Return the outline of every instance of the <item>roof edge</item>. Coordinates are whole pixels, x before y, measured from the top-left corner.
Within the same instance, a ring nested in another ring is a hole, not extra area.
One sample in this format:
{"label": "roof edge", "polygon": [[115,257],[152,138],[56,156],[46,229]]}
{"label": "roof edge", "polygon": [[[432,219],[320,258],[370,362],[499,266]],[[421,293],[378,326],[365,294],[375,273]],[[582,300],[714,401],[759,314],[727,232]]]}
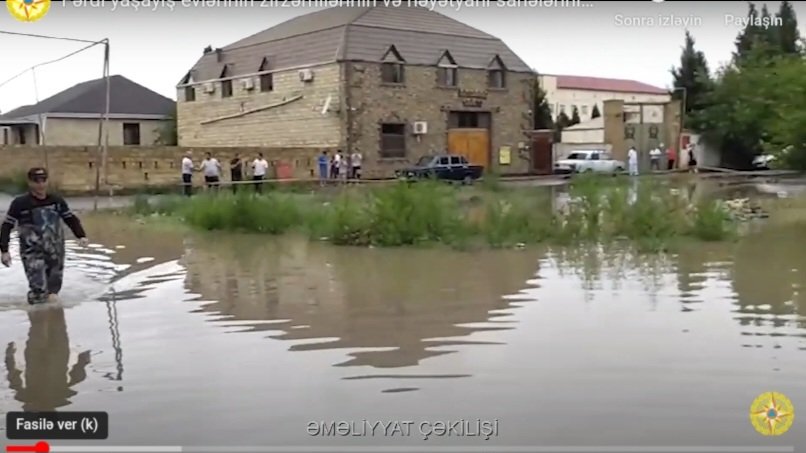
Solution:
{"label": "roof edge", "polygon": [[[238,50],[251,47],[263,45],[274,42],[286,40],[291,38],[313,34],[340,28],[346,28],[348,25],[342,24],[339,25],[328,27],[306,32],[293,34],[291,35],[280,37],[282,38],[271,39],[237,47],[231,47],[225,46],[220,49],[224,52],[229,52],[234,50]],[[196,65],[193,66],[195,69]]]}
{"label": "roof edge", "polygon": [[587,87],[583,88],[568,86],[559,86],[558,84],[557,89],[572,89],[580,91],[606,92],[623,93],[651,94],[652,95],[671,95],[671,91],[659,88],[655,91],[647,89],[630,90],[618,89],[596,88]]}
{"label": "roof edge", "polygon": [[349,26],[371,28],[384,30],[399,31],[412,32],[420,34],[432,34],[445,36],[458,37],[470,39],[475,39],[489,41],[503,42],[503,40],[493,35],[489,35],[485,37],[471,36],[455,33],[449,33],[437,31],[432,31],[424,32],[420,30],[407,28],[383,26],[376,25],[354,24],[350,23]]}

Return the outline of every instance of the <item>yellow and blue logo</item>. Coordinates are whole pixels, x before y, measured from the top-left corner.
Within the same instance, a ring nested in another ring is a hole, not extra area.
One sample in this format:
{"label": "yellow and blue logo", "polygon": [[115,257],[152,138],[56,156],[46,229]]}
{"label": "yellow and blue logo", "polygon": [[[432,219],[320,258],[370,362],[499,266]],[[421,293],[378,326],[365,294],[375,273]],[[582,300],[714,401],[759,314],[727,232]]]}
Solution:
{"label": "yellow and blue logo", "polygon": [[765,436],[779,436],[787,432],[791,427],[794,421],[795,414],[792,402],[783,394],[776,392],[768,392],[760,395],[752,402],[750,409],[750,420],[754,428],[761,434]]}
{"label": "yellow and blue logo", "polygon": [[11,15],[16,19],[23,22],[34,22],[43,18],[47,13],[50,7],[51,1],[49,0],[7,0],[7,7]]}

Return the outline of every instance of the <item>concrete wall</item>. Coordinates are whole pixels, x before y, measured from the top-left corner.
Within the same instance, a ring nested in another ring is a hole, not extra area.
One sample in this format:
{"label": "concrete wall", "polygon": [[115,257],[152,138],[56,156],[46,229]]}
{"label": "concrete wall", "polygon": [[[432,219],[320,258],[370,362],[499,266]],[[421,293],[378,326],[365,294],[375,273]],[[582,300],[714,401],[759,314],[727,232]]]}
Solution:
{"label": "concrete wall", "polygon": [[[52,146],[98,146],[99,119],[47,118],[45,122],[45,145]],[[123,146],[123,123],[138,123],[140,127],[140,146],[147,146],[155,144],[159,136],[159,131],[167,122],[159,120],[145,120],[139,119],[125,120],[109,119],[109,146]]]}
{"label": "concrete wall", "polygon": [[[599,112],[603,114],[603,102],[609,100],[619,100],[629,103],[650,103],[667,102],[671,100],[671,95],[663,95],[640,93],[599,91],[557,88],[557,81],[556,76],[546,75],[541,75],[541,86],[548,96],[546,96],[552,109],[552,114],[555,119],[563,108],[569,118],[573,111],[573,106],[577,105],[581,121],[589,120],[594,105],[598,106]],[[649,112],[648,118],[655,114],[660,114],[660,110],[655,109]]]}
{"label": "concrete wall", "polygon": [[601,127],[590,127],[592,128],[566,129],[562,131],[562,143],[571,144],[604,143],[604,129]]}
{"label": "concrete wall", "polygon": [[[349,135],[352,147],[358,149],[365,157],[364,171],[368,178],[390,176],[395,169],[414,162],[423,155],[445,151],[447,147],[448,119],[450,110],[467,110],[458,94],[460,89],[484,91],[488,94],[478,111],[492,111],[491,138],[491,158],[493,170],[505,174],[527,173],[530,169],[530,162],[519,155],[518,144],[527,141],[524,131],[530,129],[530,118],[526,115],[529,108],[528,97],[531,74],[507,73],[507,88],[502,90],[489,89],[487,85],[487,72],[483,70],[459,69],[458,88],[447,88],[437,87],[437,67],[405,66],[405,84],[401,86],[390,86],[381,84],[380,68],[379,64],[349,63],[351,67],[347,68],[350,91],[346,98],[349,105],[349,124],[345,125],[345,136]],[[408,127],[406,140],[407,154],[405,159],[381,159],[378,152],[380,147],[380,124],[385,122],[406,123]],[[498,150],[505,145],[511,147],[511,164],[499,167]],[[412,124],[416,121],[428,122],[428,132],[419,138],[411,133]]]}
{"label": "concrete wall", "polygon": [[626,160],[627,150],[634,145],[639,155],[639,168],[643,171],[649,168],[649,151],[662,143],[666,149],[670,146],[677,148],[680,131],[680,101],[671,101],[663,106],[663,122],[653,122],[644,117],[642,124],[629,121],[625,122],[625,108],[630,106],[619,100],[604,102],[604,142],[612,145],[612,152],[615,159]]}
{"label": "concrete wall", "polygon": [[[338,110],[340,103],[340,68],[336,64],[311,68],[315,78],[309,82],[301,82],[298,69],[273,73],[273,91],[261,93],[259,76],[252,77],[254,88],[247,91],[242,85],[243,78],[233,80],[233,97],[221,98],[221,82],[214,83],[215,93],[205,93],[202,85],[196,85],[196,101],[185,102],[183,88],[177,91],[178,138],[180,146],[211,146],[220,147],[243,146],[278,147],[335,147],[340,143],[340,121]],[[332,98],[330,112],[324,115],[321,112],[328,96]],[[226,119],[219,118],[240,113],[244,115]],[[299,100],[291,101],[298,96],[303,96]],[[265,109],[248,113],[261,107]],[[207,124],[202,122],[219,119]]]}
{"label": "concrete wall", "polygon": [[[258,152],[262,152],[272,165],[270,176],[276,173],[276,168],[287,167],[294,178],[309,178],[316,167],[316,158],[322,150],[304,148],[187,148],[156,146],[148,147],[109,147],[107,171],[109,185],[129,189],[166,186],[176,184],[179,189],[181,157],[186,150],[193,151],[193,160],[197,165],[204,157],[204,153],[209,151],[221,162],[224,169],[223,181],[229,181],[228,162],[237,151],[250,162]],[[33,166],[48,166],[52,181],[61,189],[73,192],[91,191],[95,188],[97,147],[5,146],[0,146],[0,179],[17,178]],[[194,184],[202,184],[202,178],[200,174],[194,178]],[[102,175],[101,185],[105,181]]]}
{"label": "concrete wall", "polygon": [[[694,150],[695,157],[698,161],[698,165],[702,167],[721,167],[721,154],[718,149],[708,145],[699,134],[695,134],[686,132],[682,135],[685,142],[685,137],[688,137],[688,142],[695,145]],[[688,156],[686,152],[680,159],[680,164],[681,168],[686,168],[688,165]]]}

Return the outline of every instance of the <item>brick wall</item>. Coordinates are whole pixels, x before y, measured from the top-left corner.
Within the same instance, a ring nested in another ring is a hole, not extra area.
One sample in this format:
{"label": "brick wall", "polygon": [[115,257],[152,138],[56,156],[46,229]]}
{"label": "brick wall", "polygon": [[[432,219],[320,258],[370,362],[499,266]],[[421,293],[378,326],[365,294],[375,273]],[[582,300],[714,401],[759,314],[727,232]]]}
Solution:
{"label": "brick wall", "polygon": [[[365,174],[369,177],[388,177],[395,169],[415,162],[420,156],[435,152],[444,152],[447,148],[447,127],[449,110],[465,110],[456,88],[442,88],[437,86],[437,67],[405,66],[405,86],[389,86],[381,84],[380,65],[376,64],[352,63],[350,74],[350,93],[348,101],[353,109],[351,117],[353,146],[359,149],[365,157]],[[518,143],[528,141],[523,131],[530,128],[530,120],[525,116],[529,108],[528,98],[530,74],[507,73],[507,90],[490,90],[487,86],[487,72],[483,70],[459,69],[458,88],[465,90],[477,90],[488,91],[482,108],[492,110],[491,141],[491,157],[493,169],[503,174],[526,174],[530,169],[529,161],[519,157],[517,150]],[[378,154],[380,138],[380,124],[384,122],[406,123],[409,130],[406,139],[408,152],[406,159],[380,159]],[[512,151],[511,164],[498,168],[498,149],[503,146],[510,146]],[[428,133],[418,138],[411,133],[411,126],[414,121],[428,121]]]}
{"label": "brick wall", "polygon": [[[99,119],[82,119],[48,118],[45,124],[45,144],[53,146],[97,146],[98,140]],[[109,119],[109,146],[123,146],[123,123],[138,123],[140,127],[140,145],[153,145],[159,136],[158,132],[164,125],[166,121],[154,120],[117,120]]]}
{"label": "brick wall", "polygon": [[[255,87],[251,90],[243,89],[240,78],[233,80],[233,97],[221,99],[221,83],[215,83],[215,93],[204,93],[203,86],[196,86],[196,101],[185,103],[183,90],[178,91],[178,133],[180,146],[214,146],[219,147],[236,146],[287,147],[336,147],[340,141],[340,120],[338,112],[340,87],[339,65],[332,65],[313,67],[314,80],[310,82],[301,82],[298,70],[273,73],[273,91],[261,93],[259,77],[252,77]],[[202,122],[269,106],[290,100],[299,95],[304,96],[299,100],[234,118],[224,119],[206,124]],[[329,95],[331,99],[329,113],[322,115],[322,109]]]}
{"label": "brick wall", "polygon": [[[221,148],[152,146],[148,147],[109,147],[107,171],[109,185],[126,189],[136,189],[179,184],[181,158],[186,150],[192,150],[194,163],[199,164],[208,150],[222,163],[224,181],[229,180],[228,162],[238,151],[246,161],[252,161],[258,152],[263,152],[265,157],[273,166],[271,176],[276,175],[278,168],[287,167],[293,178],[310,178],[317,165],[316,160],[322,149],[302,148]],[[0,146],[0,180],[18,177],[33,166],[48,166],[52,181],[61,189],[71,192],[89,192],[95,188],[97,147],[17,146]],[[203,177],[199,175],[194,178],[194,184],[202,184]]]}

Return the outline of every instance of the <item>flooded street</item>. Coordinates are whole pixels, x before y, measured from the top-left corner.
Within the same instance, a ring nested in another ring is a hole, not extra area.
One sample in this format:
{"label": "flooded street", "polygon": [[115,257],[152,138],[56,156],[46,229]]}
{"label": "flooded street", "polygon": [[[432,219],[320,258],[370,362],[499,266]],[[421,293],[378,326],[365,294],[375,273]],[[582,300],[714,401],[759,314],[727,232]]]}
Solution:
{"label": "flooded street", "polygon": [[[189,233],[172,227],[146,227],[124,217],[94,216],[84,220],[94,247],[70,250],[62,300],[57,307],[28,308],[23,300],[27,286],[13,240],[14,265],[0,270],[0,326],[5,354],[5,379],[0,385],[0,410],[93,410],[110,412],[110,445],[431,445],[514,446],[584,445],[791,446],[806,451],[806,416],[797,417],[790,431],[781,437],[763,437],[752,428],[748,416],[750,404],[761,392],[778,391],[790,397],[796,409],[806,408],[806,260],[803,224],[771,223],[737,243],[693,244],[670,256],[640,256],[621,249],[538,249],[471,252],[335,247],[302,238]],[[411,436],[311,436],[309,422],[354,422],[357,430],[364,421],[413,421]],[[432,436],[425,442],[419,423],[468,419],[474,431],[476,420],[496,421],[497,431],[488,441],[482,436]]]}

